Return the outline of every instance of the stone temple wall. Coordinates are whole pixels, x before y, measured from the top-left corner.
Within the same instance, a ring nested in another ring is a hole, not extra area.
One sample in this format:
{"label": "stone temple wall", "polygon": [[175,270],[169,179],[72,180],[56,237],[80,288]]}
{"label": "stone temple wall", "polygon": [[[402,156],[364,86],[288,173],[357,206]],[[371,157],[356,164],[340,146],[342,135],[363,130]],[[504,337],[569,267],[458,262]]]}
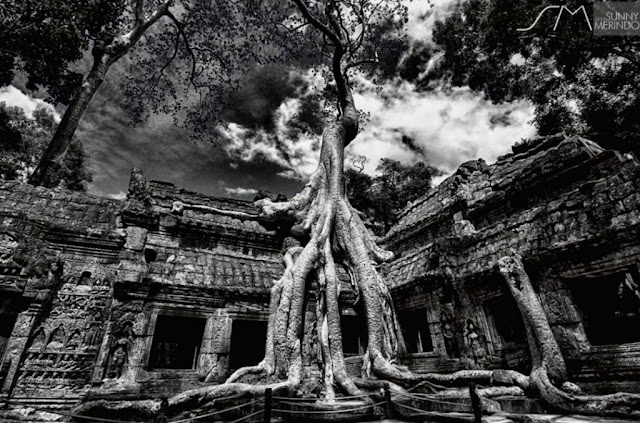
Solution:
{"label": "stone temple wall", "polygon": [[[279,228],[219,215],[218,209],[257,213],[251,203],[205,196],[161,182],[147,181],[139,170],[134,169],[125,201],[106,199],[58,189],[50,190],[12,182],[0,182],[0,396],[27,404],[68,407],[82,397],[155,398],[223,379],[243,364],[256,364],[264,344],[270,286],[282,273],[281,252],[285,241]],[[496,259],[513,252],[520,254],[541,298],[573,378],[598,390],[600,384],[624,383],[626,389],[637,389],[640,372],[640,331],[632,330],[640,312],[639,237],[640,167],[634,158],[603,150],[587,140],[557,136],[536,140],[514,147],[514,152],[490,166],[481,161],[469,162],[429,194],[409,205],[384,241],[399,256],[384,267],[408,350],[402,359],[413,369],[445,372],[465,368],[527,368],[529,360],[519,314],[495,268]],[[350,370],[357,373],[364,336],[361,332],[362,313],[349,289],[348,276],[341,271],[343,326]],[[313,328],[313,298],[310,294],[305,328]]]}
{"label": "stone temple wall", "polygon": [[[269,289],[283,271],[280,253],[281,241],[274,228],[266,228],[253,221],[240,221],[189,207],[195,205],[253,212],[252,203],[208,197],[159,182],[147,182],[140,171],[134,169],[126,201],[116,201],[58,189],[50,190],[12,182],[1,182],[0,190],[0,395],[18,402],[56,406],[70,406],[93,387],[93,395],[153,397],[197,385],[207,376],[214,381],[228,376],[231,369],[229,359],[234,321],[265,322],[267,318]],[[172,354],[167,348],[184,340],[169,340],[164,345],[152,346],[154,331],[163,318],[168,328],[183,329],[179,324],[201,326],[193,363],[150,366],[150,356]],[[263,347],[265,339],[258,334],[253,343]]]}
{"label": "stone temple wall", "polygon": [[113,288],[124,238],[118,231],[116,213],[122,206],[122,202],[94,197],[84,194],[38,188],[13,182],[1,182],[0,187],[0,325],[2,345],[1,356],[1,395],[17,399],[30,398],[46,403],[74,403],[91,385],[92,375],[109,317]]}
{"label": "stone temple wall", "polygon": [[[387,247],[399,253],[399,257],[385,269],[399,313],[405,310],[420,311],[426,318],[431,350],[406,356],[409,367],[419,370],[439,371],[473,367],[507,367],[526,370],[529,359],[520,316],[495,266],[499,257],[515,253],[521,255],[527,271],[538,292],[573,378],[585,382],[616,378],[627,383],[640,380],[640,331],[631,329],[640,322],[640,299],[638,265],[640,261],[640,166],[635,158],[602,149],[588,140],[560,135],[532,141],[513,147],[513,152],[489,166],[481,160],[464,163],[456,173],[432,191],[406,207],[399,222],[386,237]],[[633,382],[635,390],[640,384]]]}

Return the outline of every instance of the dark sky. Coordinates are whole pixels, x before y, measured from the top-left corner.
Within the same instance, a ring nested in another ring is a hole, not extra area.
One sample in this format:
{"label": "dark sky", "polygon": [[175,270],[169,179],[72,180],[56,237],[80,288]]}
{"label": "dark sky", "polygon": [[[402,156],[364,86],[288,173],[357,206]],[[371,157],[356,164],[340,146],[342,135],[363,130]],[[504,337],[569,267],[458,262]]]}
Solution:
{"label": "dark sky", "polygon": [[[76,134],[88,152],[95,177],[88,190],[96,195],[121,197],[126,193],[131,167],[141,167],[148,178],[167,181],[188,189],[212,195],[251,199],[258,188],[291,195],[298,191],[315,168],[320,136],[296,129],[301,109],[314,90],[324,88],[324,82],[307,70],[274,65],[250,73],[233,99],[234,106],[226,109],[222,115],[229,124],[218,129],[219,145],[191,141],[186,130],[174,127],[171,116],[154,115],[142,124],[131,126],[129,113],[121,105],[129,65],[123,60],[113,66],[84,116]],[[492,105],[468,89],[418,91],[413,83],[396,78],[377,87],[363,76],[354,76],[352,80],[355,100],[358,107],[370,115],[368,124],[346,151],[347,165],[354,154],[367,156],[365,172],[373,174],[381,158],[390,157],[408,164],[423,160],[449,174],[465,161],[481,157],[490,162],[509,151],[511,145],[523,138],[533,136],[536,132],[529,122],[533,116],[533,107],[523,102]],[[425,2],[410,2],[409,36],[413,45],[430,46],[433,23],[449,14],[457,0],[439,1],[433,9]],[[20,106],[30,113],[39,102],[37,94],[22,92],[14,86],[0,90],[0,101]],[[438,57],[435,53],[419,70],[426,73]]]}

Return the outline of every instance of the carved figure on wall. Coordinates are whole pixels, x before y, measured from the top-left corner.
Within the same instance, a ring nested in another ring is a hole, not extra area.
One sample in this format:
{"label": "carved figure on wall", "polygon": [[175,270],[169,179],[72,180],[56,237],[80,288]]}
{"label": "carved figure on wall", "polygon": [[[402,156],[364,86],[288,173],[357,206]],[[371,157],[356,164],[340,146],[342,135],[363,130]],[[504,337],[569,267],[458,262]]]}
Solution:
{"label": "carved figure on wall", "polygon": [[0,236],[0,264],[5,264],[11,262],[13,254],[19,243],[11,236],[7,234],[3,233]]}
{"label": "carved figure on wall", "polygon": [[118,378],[122,376],[128,360],[128,356],[133,346],[133,323],[129,322],[126,322],[121,330],[112,346],[106,372],[106,378]]}
{"label": "carved figure on wall", "polygon": [[80,346],[81,340],[81,336],[80,331],[76,329],[71,335],[67,341],[65,347],[66,350],[77,350]]}
{"label": "carved figure on wall", "polygon": [[53,350],[58,350],[63,348],[65,343],[65,333],[64,324],[60,323],[57,328],[53,330],[50,336],[49,341],[47,344],[46,349]]}
{"label": "carved figure on wall", "polygon": [[90,317],[87,322],[87,329],[84,340],[83,342],[85,346],[89,347],[97,345],[99,342],[99,337],[101,330],[101,312],[98,311]]}
{"label": "carved figure on wall", "polygon": [[475,364],[480,365],[484,363],[487,355],[487,351],[484,345],[484,340],[482,336],[479,332],[473,319],[467,319],[464,331],[464,338],[467,349],[467,355],[472,359]]}
{"label": "carved figure on wall", "polygon": [[460,348],[458,340],[459,335],[452,324],[448,322],[445,322],[442,329],[446,351],[449,357],[456,358],[460,358]]}
{"label": "carved figure on wall", "polygon": [[45,347],[46,335],[44,328],[40,326],[35,332],[32,338],[31,343],[29,349],[36,351],[43,351]]}

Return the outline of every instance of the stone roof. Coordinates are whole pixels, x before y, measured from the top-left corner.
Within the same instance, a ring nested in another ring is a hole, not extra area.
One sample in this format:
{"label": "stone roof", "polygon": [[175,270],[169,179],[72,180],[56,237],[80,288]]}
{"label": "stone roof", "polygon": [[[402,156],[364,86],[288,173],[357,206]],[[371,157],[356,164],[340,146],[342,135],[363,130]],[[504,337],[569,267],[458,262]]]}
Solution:
{"label": "stone roof", "polygon": [[113,199],[97,197],[83,192],[76,192],[63,189],[48,189],[14,181],[0,181],[0,215],[4,217],[19,220],[51,230],[66,232],[79,236],[87,236],[95,238],[120,238],[116,231],[116,211],[122,207],[123,201]]}
{"label": "stone roof", "polygon": [[[279,278],[283,271],[280,249],[281,239],[277,236],[275,227],[266,227],[254,219],[224,215],[220,210],[257,215],[258,210],[251,202],[205,195],[177,187],[173,184],[159,181],[146,181],[140,170],[134,168],[123,214],[123,222],[129,232],[139,234],[130,238],[144,237],[144,249],[153,249],[158,255],[146,269],[140,267],[140,257],[134,255],[127,263],[123,263],[124,281],[138,282],[144,279],[149,282],[178,287],[209,288],[227,291],[268,293],[274,280]],[[140,251],[132,242],[124,246],[134,251]]]}
{"label": "stone roof", "polygon": [[457,275],[465,276],[491,271],[498,258],[514,250],[532,259],[602,237],[605,232],[634,231],[640,222],[638,184],[639,167],[637,161],[610,150],[605,151],[591,141],[578,137],[557,135],[514,146],[513,153],[499,158],[495,164],[489,166],[482,160],[467,162],[436,188],[412,203],[403,211],[399,222],[385,238],[387,248],[399,253],[399,258],[388,266],[387,278],[392,286],[399,286],[420,278],[441,275],[443,262],[455,267]]}

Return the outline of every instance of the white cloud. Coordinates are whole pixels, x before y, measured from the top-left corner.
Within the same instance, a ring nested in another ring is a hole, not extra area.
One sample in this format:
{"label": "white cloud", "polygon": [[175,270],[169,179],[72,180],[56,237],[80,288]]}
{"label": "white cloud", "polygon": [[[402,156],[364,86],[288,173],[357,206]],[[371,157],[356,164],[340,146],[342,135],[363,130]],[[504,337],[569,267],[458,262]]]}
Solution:
{"label": "white cloud", "polygon": [[[536,131],[530,122],[534,116],[534,108],[525,101],[499,104],[493,104],[468,88],[438,89],[426,92],[419,92],[414,85],[405,81],[389,82],[380,87],[361,76],[353,76],[354,96],[357,107],[371,116],[364,130],[346,149],[346,165],[350,167],[353,156],[361,155],[368,158],[364,171],[373,175],[381,159],[388,157],[410,165],[422,160],[448,174],[454,172],[459,165],[466,161],[481,158],[491,163],[499,156],[510,152],[510,147],[519,140],[534,136]],[[273,134],[262,130],[251,130],[236,124],[231,124],[221,131],[229,141],[223,147],[235,161],[249,162],[262,160],[280,165],[283,169],[278,176],[298,180],[305,180],[317,167],[321,137],[302,133],[291,134],[288,128],[294,118],[300,103],[298,99],[289,99],[282,103],[276,113]],[[404,136],[411,140],[410,145],[402,141]]]}
{"label": "white cloud", "polygon": [[246,196],[251,196],[257,194],[258,190],[253,188],[235,187],[225,187],[224,189],[225,193],[229,195]]}
{"label": "white cloud", "polygon": [[227,128],[219,128],[220,133],[229,141],[223,146],[229,156],[235,160],[247,162],[263,159],[269,162],[277,164],[283,168],[279,175],[287,178],[303,180],[310,176],[316,168],[319,155],[319,137],[301,132],[294,137],[289,130],[289,126],[299,108],[300,101],[296,99],[287,99],[280,105],[275,114],[274,130],[271,134],[263,129],[253,131],[235,123],[229,124]]}
{"label": "white cloud", "polygon": [[0,89],[0,102],[4,102],[9,106],[16,106],[22,108],[28,116],[31,116],[38,106],[43,106],[50,110],[54,115],[55,122],[60,122],[60,116],[55,109],[54,106],[40,99],[34,98],[24,93],[14,86],[11,85]]}
{"label": "white cloud", "polygon": [[118,200],[122,200],[126,199],[127,195],[127,192],[123,191],[119,191],[119,192],[106,195],[108,196],[106,197],[112,198]]}
{"label": "white cloud", "polygon": [[432,35],[435,24],[435,22],[443,20],[451,14],[461,2],[460,0],[439,0],[435,2],[425,1],[412,1],[407,3],[409,19],[407,25],[407,32],[410,38],[414,41],[423,42],[429,44],[432,40]]}
{"label": "white cloud", "polygon": [[[412,84],[405,82],[388,83],[377,92],[366,80],[354,97],[356,104],[361,110],[370,113],[370,121],[366,128],[348,148],[348,154],[358,154],[371,158],[365,166],[365,172],[373,174],[380,158],[389,157],[408,164],[423,160],[447,173],[453,172],[462,162],[483,157],[488,162],[494,161],[498,156],[509,152],[511,145],[523,138],[535,136],[535,129],[530,122],[534,115],[533,107],[524,101],[500,104],[492,104],[467,88],[447,90],[439,89],[427,92],[417,92]],[[401,142],[403,134],[413,140],[413,149]]]}

